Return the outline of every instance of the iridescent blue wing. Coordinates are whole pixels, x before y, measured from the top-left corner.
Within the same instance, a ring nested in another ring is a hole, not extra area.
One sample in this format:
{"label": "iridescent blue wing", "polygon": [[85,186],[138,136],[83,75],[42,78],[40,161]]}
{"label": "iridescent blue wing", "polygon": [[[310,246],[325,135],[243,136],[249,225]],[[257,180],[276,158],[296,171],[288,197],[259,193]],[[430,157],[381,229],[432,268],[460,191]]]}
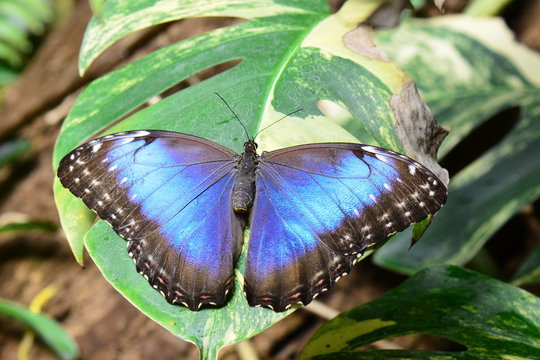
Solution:
{"label": "iridescent blue wing", "polygon": [[446,188],[436,176],[422,165],[400,154],[380,148],[358,144],[312,144],[287,148],[264,154],[259,158],[259,169],[256,175],[257,191],[251,217],[251,231],[245,275],[245,288],[250,305],[260,305],[282,311],[299,302],[307,304],[318,294],[331,288],[340,277],[347,274],[358,257],[368,248],[384,240],[393,233],[398,232],[436,212],[446,201]]}
{"label": "iridescent blue wing", "polygon": [[228,290],[232,285],[233,265],[240,252],[244,222],[231,209],[231,194],[236,175],[234,169],[238,155],[226,148],[205,139],[178,133],[162,131],[132,131],[107,136],[87,142],[64,157],[59,166],[58,175],[63,185],[80,198],[122,237],[127,240],[129,255],[133,257],[137,270],[146,277],[152,286],[160,291],[169,303],[183,304],[192,310],[197,310],[205,304],[223,305]]}

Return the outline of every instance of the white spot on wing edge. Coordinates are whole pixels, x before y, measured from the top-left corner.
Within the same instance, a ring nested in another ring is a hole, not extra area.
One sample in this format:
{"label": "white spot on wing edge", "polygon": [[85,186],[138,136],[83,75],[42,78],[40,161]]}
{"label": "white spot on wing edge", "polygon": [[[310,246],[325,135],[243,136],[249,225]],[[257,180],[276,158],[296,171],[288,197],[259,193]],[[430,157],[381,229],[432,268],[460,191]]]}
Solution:
{"label": "white spot on wing edge", "polygon": [[362,146],[362,149],[366,151],[374,153],[378,153],[378,149],[375,148],[371,146],[367,145],[366,146]]}
{"label": "white spot on wing edge", "polygon": [[375,156],[377,159],[385,163],[388,163],[389,162],[387,157],[379,153],[376,153]]}
{"label": "white spot on wing edge", "polygon": [[119,146],[126,144],[127,144],[134,141],[135,139],[136,138],[129,136],[131,137],[122,138],[118,143]]}
{"label": "white spot on wing edge", "polygon": [[102,147],[102,143],[99,142],[97,143],[96,144],[92,146],[92,152],[94,152],[94,153],[98,151],[100,151],[98,150]]}
{"label": "white spot on wing edge", "polygon": [[145,136],[150,135],[150,133],[149,131],[141,130],[139,131],[135,131],[131,133],[132,136],[137,137],[141,137]]}

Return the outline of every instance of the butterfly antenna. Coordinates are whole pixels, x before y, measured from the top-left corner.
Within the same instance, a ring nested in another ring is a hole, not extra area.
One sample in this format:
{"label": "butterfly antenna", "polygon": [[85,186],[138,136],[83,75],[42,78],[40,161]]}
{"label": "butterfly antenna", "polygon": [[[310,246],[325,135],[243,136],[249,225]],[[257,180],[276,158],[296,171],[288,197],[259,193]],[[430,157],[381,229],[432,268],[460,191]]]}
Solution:
{"label": "butterfly antenna", "polygon": [[277,120],[260,130],[255,134],[254,138],[256,138],[258,134],[259,134],[263,131],[267,129],[275,124],[288,117],[291,115],[292,115],[303,110],[304,109],[298,109],[296,110],[291,112],[287,114],[281,118]]}
{"label": "butterfly antenna", "polygon": [[244,125],[237,115],[234,111],[226,101],[219,93],[215,92],[215,93],[225,104],[228,108],[233,114],[244,130],[247,136],[248,140],[250,139],[249,133]]}

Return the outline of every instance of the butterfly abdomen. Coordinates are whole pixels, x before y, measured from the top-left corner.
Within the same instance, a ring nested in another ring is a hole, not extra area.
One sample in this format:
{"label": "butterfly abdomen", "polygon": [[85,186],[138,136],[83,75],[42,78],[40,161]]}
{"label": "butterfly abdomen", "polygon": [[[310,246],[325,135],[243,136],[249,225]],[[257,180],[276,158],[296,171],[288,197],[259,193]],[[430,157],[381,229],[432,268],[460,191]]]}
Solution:
{"label": "butterfly abdomen", "polygon": [[237,171],[238,171],[236,180],[233,188],[232,199],[233,210],[238,213],[245,213],[249,211],[253,204],[256,189],[255,182],[255,172],[258,161],[258,156],[253,149],[246,148],[246,150],[242,156],[238,164]]}

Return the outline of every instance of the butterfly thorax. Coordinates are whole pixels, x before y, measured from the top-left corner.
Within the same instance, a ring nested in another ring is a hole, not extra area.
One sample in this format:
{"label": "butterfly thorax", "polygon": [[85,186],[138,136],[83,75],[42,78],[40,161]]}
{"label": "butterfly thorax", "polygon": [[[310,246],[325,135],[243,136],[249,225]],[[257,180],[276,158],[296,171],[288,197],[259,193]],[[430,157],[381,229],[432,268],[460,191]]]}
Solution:
{"label": "butterfly thorax", "polygon": [[258,156],[256,152],[257,144],[251,140],[244,144],[244,152],[240,158],[237,167],[237,177],[233,188],[232,203],[234,211],[238,213],[246,213],[251,209],[255,195],[256,188],[255,185],[255,172],[258,162]]}

